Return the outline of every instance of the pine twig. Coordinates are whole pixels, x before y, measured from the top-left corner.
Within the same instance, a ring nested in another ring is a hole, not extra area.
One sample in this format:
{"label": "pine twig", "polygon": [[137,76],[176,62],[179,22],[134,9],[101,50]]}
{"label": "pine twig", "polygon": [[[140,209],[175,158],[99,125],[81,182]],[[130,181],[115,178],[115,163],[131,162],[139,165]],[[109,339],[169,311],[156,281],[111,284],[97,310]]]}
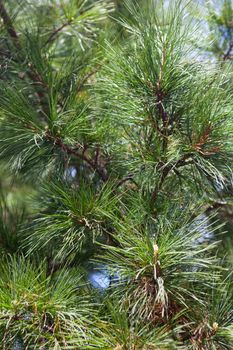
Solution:
{"label": "pine twig", "polygon": [[165,63],[166,56],[165,51],[165,47],[162,52],[162,60],[160,68],[159,77],[159,79],[156,85],[156,95],[157,99],[159,116],[161,117],[163,124],[163,129],[166,129],[168,120],[168,115],[163,105],[164,93],[161,87],[163,76],[163,70]]}
{"label": "pine twig", "polygon": [[11,19],[7,12],[5,7],[4,4],[3,0],[0,0],[0,15],[6,28],[8,33],[13,40],[15,41],[15,39],[18,40],[18,35],[14,27]]}
{"label": "pine twig", "polygon": [[133,174],[131,175],[129,175],[122,179],[118,181],[117,186],[116,184],[116,188],[119,188],[120,187],[127,182],[131,182],[132,183],[137,187],[138,187],[138,185],[134,179],[133,178]]}
{"label": "pine twig", "polygon": [[103,63],[99,63],[95,68],[96,69],[94,69],[85,75],[79,84],[77,88],[77,92],[80,92],[81,90],[84,86],[88,79],[98,72],[99,70],[103,65]]}
{"label": "pine twig", "polygon": [[65,144],[61,138],[59,137],[55,137],[53,136],[47,131],[45,135],[48,140],[53,141],[53,143],[63,150],[66,153],[74,156],[81,159],[87,163],[95,172],[96,170],[96,172],[105,183],[108,179],[108,176],[106,170],[98,165],[98,164],[85,154],[85,152],[80,153],[80,152]]}
{"label": "pine twig", "polygon": [[233,40],[232,40],[229,45],[227,52],[223,55],[223,61],[225,61],[229,59],[230,57],[231,52],[233,48]]}
{"label": "pine twig", "polygon": [[189,161],[190,156],[191,158],[191,153],[187,153],[179,160],[174,164],[168,164],[167,167],[166,165],[162,171],[162,175],[159,183],[157,188],[153,191],[152,196],[152,200],[155,200],[159,191],[160,191],[162,187],[164,182],[168,175],[171,171],[174,171],[181,167],[191,164],[193,164],[193,161],[191,160]]}
{"label": "pine twig", "polygon": [[[4,1],[0,0],[0,16],[2,19],[6,29],[11,39],[17,50],[20,50],[21,48],[19,40],[19,36],[7,11],[4,5]],[[35,86],[36,85],[41,85],[46,86],[39,75],[35,70],[34,72],[33,66],[29,63],[28,65],[30,69],[26,72],[27,76],[31,79]],[[36,91],[36,93],[41,104],[42,106],[43,104],[44,92],[42,91]]]}
{"label": "pine twig", "polygon": [[54,30],[55,31],[51,33],[49,37],[45,43],[45,46],[53,41],[58,33],[60,32],[66,27],[71,24],[71,20],[70,20],[66,22],[61,25],[61,26]]}

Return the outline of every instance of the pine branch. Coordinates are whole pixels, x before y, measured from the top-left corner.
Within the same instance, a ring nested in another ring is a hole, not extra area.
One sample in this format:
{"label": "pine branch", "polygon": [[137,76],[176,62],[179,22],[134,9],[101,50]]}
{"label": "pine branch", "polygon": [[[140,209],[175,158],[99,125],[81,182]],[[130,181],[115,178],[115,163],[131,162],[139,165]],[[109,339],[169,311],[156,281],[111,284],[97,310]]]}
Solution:
{"label": "pine branch", "polygon": [[127,182],[131,182],[133,184],[138,188],[139,187],[135,180],[133,178],[133,174],[129,174],[129,175],[118,181],[117,186],[116,184],[116,188],[119,188],[120,187]]}
{"label": "pine branch", "polygon": [[165,47],[162,52],[162,60],[160,68],[159,77],[159,79],[156,85],[156,91],[155,91],[157,99],[159,115],[161,118],[163,122],[163,131],[166,131],[167,123],[168,119],[168,115],[163,105],[163,100],[165,95],[161,87],[163,76],[163,67],[164,69],[166,55],[165,54]]}
{"label": "pine branch", "polygon": [[157,82],[155,87],[151,82],[148,83],[149,87],[153,90],[155,96],[159,119],[162,121],[162,127],[160,128],[157,121],[154,119],[152,115],[150,115],[150,121],[153,127],[163,138],[163,149],[165,150],[167,144],[168,130],[167,131],[169,121],[170,119],[168,114],[163,104],[163,101],[166,95],[162,88],[163,72],[164,67],[166,58],[165,49],[166,48],[163,48],[162,53],[162,58],[160,66],[158,81]]}
{"label": "pine branch", "polygon": [[81,159],[87,163],[100,177],[105,183],[108,179],[108,176],[106,171],[107,170],[97,164],[99,163],[95,161],[97,159],[93,160],[84,153],[86,152],[80,152],[73,148],[65,144],[61,138],[59,137],[55,137],[53,136],[47,131],[45,135],[47,139],[51,141],[60,148],[66,153],[74,156]]}
{"label": "pine branch", "polygon": [[97,64],[96,68],[91,71],[83,77],[83,78],[79,84],[77,88],[77,92],[81,91],[85,84],[88,80],[91,77],[99,71],[99,70],[103,65],[103,63],[98,63],[100,64]]}
{"label": "pine branch", "polygon": [[231,41],[229,45],[228,49],[224,55],[223,56],[223,61],[225,61],[229,59],[231,55],[231,52],[233,48],[233,41]]}
{"label": "pine branch", "polygon": [[70,20],[66,22],[61,25],[61,26],[54,30],[55,31],[51,33],[49,37],[45,43],[45,46],[53,41],[58,33],[60,32],[66,27],[72,23],[72,21]]}
{"label": "pine branch", "polygon": [[171,171],[175,171],[179,168],[193,163],[192,159],[188,160],[192,155],[193,154],[187,153],[189,154],[185,154],[182,159],[181,159],[174,164],[169,164],[163,168],[161,178],[158,186],[154,191],[152,194],[152,200],[156,200],[158,192],[160,191],[162,187],[165,180]]}
{"label": "pine branch", "polygon": [[8,33],[14,41],[16,45],[16,40],[18,40],[18,35],[14,27],[11,19],[6,10],[4,5],[4,1],[2,0],[0,0],[0,15],[6,28]]}
{"label": "pine branch", "polygon": [[[11,38],[13,43],[18,51],[22,50],[21,49],[21,46],[19,42],[19,36],[16,30],[13,25],[13,23],[8,13],[7,12],[3,2],[3,0],[0,0],[0,16],[2,17],[3,21],[8,33]],[[29,78],[33,81],[34,85],[42,85],[42,86],[47,88],[46,84],[44,83],[39,75],[34,69],[31,63],[29,61],[28,66],[31,69],[26,71],[26,73]],[[37,90],[36,93],[41,104],[43,107],[43,101],[45,93],[41,90]]]}

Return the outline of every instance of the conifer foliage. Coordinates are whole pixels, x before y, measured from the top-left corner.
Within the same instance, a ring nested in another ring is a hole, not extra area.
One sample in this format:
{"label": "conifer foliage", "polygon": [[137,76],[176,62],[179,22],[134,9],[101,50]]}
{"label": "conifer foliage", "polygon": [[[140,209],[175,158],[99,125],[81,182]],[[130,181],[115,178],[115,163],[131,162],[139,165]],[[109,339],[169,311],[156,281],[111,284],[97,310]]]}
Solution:
{"label": "conifer foliage", "polygon": [[230,350],[233,346],[233,290],[232,271],[233,253],[231,233],[232,225],[233,95],[232,90],[233,6],[231,1],[203,2],[148,0],[44,0],[36,1],[0,0],[0,166],[0,349],[151,350]]}

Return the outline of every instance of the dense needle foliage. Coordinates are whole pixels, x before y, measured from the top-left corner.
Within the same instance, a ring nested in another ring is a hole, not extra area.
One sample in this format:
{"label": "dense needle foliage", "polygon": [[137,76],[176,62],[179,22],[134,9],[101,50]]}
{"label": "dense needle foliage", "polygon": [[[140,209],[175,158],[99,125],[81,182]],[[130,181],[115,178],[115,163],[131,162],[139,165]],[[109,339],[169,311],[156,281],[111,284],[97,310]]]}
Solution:
{"label": "dense needle foliage", "polygon": [[233,4],[231,0],[207,1],[166,0],[0,0],[0,257],[0,349],[151,350],[230,350],[233,346],[233,282],[232,277],[233,255],[232,224],[233,220],[232,204],[233,118]]}

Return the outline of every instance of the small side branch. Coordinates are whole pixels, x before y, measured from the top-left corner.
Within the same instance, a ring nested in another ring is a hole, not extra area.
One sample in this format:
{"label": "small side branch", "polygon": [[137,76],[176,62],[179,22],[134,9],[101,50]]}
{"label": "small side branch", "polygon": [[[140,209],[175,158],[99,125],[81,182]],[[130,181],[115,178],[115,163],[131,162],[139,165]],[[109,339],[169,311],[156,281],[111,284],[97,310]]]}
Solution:
{"label": "small side branch", "polygon": [[13,40],[18,39],[18,35],[15,29],[14,28],[12,21],[5,8],[3,0],[0,0],[0,15],[6,28],[8,33]]}
{"label": "small side branch", "polygon": [[229,59],[230,59],[232,50],[233,48],[233,41],[231,41],[229,45],[228,49],[224,55],[223,56],[223,61],[225,61]]}
{"label": "small side branch", "polygon": [[99,63],[94,69],[85,75],[77,87],[77,92],[80,92],[84,86],[85,84],[88,80],[90,78],[99,71],[99,70],[103,65],[103,63]]}
{"label": "small side branch", "polygon": [[70,20],[66,22],[52,32],[49,37],[45,43],[45,45],[49,44],[50,43],[55,39],[56,35],[60,32],[66,27],[71,24],[71,21]]}
{"label": "small side branch", "polygon": [[191,154],[186,154],[178,161],[174,164],[169,164],[167,165],[163,168],[161,178],[157,187],[153,192],[152,195],[152,200],[156,200],[158,193],[161,189],[165,180],[171,171],[172,171],[176,172],[178,168],[188,165],[193,164],[193,160],[189,158],[191,158]]}
{"label": "small side branch", "polygon": [[127,182],[130,182],[135,185],[135,187],[139,188],[137,187],[139,187],[135,180],[134,181],[133,174],[131,176],[131,174],[122,179],[118,181],[118,182],[116,186],[116,188],[119,188],[120,187]]}
{"label": "small side branch", "polygon": [[[2,18],[3,22],[4,25],[15,47],[19,52],[21,48],[21,46],[19,40],[19,36],[7,11],[4,5],[4,1],[0,0],[0,17]],[[45,87],[45,85],[42,80],[38,73],[34,70],[32,65],[28,62],[28,67],[31,69],[27,71],[27,75],[34,84],[34,85],[38,86],[39,85]],[[37,91],[36,89],[36,93],[38,97],[41,104],[42,105],[43,105],[44,91]],[[7,55],[10,56],[10,53]]]}
{"label": "small side branch", "polygon": [[163,124],[163,128],[166,129],[168,120],[168,115],[163,105],[164,93],[161,84],[162,84],[163,76],[163,71],[166,59],[166,54],[165,47],[162,52],[162,60],[160,68],[159,77],[158,81],[156,85],[156,90],[155,92],[157,100],[159,116],[161,117]]}
{"label": "small side branch", "polygon": [[63,150],[66,154],[72,155],[84,161],[99,175],[103,182],[105,182],[108,180],[108,176],[106,171],[107,170],[97,164],[95,160],[93,160],[83,152],[79,152],[77,149],[74,149],[68,145],[66,145],[60,137],[55,137],[51,135],[48,131],[45,135],[47,139],[51,141],[57,146]]}

